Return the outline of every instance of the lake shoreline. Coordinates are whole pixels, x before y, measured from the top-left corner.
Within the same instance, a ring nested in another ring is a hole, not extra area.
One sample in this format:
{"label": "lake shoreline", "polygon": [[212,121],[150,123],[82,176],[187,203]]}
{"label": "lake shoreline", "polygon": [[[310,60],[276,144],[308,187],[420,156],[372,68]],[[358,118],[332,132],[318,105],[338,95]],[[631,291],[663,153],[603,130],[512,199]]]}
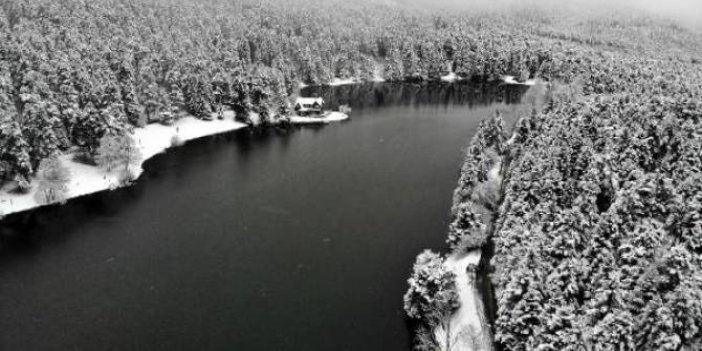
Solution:
{"label": "lake shoreline", "polygon": [[[232,132],[252,126],[236,121],[233,111],[225,111],[222,119],[215,119],[208,121],[189,116],[183,118],[168,126],[160,124],[150,124],[142,128],[135,128],[132,135],[142,156],[138,165],[129,168],[134,178],[125,184],[122,180],[123,174],[119,171],[106,172],[98,167],[74,161],[74,153],[67,153],[59,156],[60,162],[70,170],[70,179],[67,185],[66,203],[72,199],[105,191],[112,190],[130,185],[138,179],[144,171],[144,163],[156,155],[165,152],[171,148],[181,146],[186,142],[198,139]],[[5,216],[31,211],[38,208],[62,203],[52,203],[42,204],[36,201],[35,196],[38,186],[36,179],[32,179],[31,188],[27,193],[14,193],[12,183],[0,189],[0,220]],[[332,112],[324,117],[299,117],[293,116],[289,118],[289,123],[293,125],[301,125],[313,123],[328,123],[342,121],[348,119],[349,115],[339,112]]]}
{"label": "lake shoreline", "polygon": [[[449,237],[447,241],[451,246],[451,251],[442,259],[445,269],[453,273],[459,307],[451,313],[445,323],[439,323],[434,329],[434,336],[439,350],[448,351],[455,348],[476,351],[493,351],[496,347],[492,327],[494,320],[492,283],[489,276],[492,253],[492,238],[497,226],[497,216],[503,200],[505,172],[506,167],[509,163],[509,147],[513,141],[506,141],[506,137],[486,139],[486,136],[502,134],[504,126],[500,116],[492,120],[484,120],[481,127],[468,146],[467,155],[461,167],[461,174],[454,196],[453,220],[449,228]],[[516,132],[512,132],[513,139]]]}

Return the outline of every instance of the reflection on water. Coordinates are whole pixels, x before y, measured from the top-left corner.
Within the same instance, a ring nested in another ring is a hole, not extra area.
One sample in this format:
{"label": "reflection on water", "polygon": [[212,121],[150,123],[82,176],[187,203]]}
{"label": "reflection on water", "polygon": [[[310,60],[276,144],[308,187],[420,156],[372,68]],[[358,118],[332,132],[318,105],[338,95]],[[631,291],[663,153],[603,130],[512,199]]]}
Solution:
{"label": "reflection on water", "polygon": [[324,86],[308,87],[302,90],[301,95],[306,96],[322,96],[330,109],[337,109],[339,105],[349,104],[357,108],[370,108],[386,106],[413,105],[450,107],[455,105],[468,107],[481,106],[497,103],[517,104],[528,87],[521,86],[509,86],[501,84],[482,84],[456,83],[450,84],[436,82],[420,84],[392,83],[372,83],[345,85],[336,87]]}

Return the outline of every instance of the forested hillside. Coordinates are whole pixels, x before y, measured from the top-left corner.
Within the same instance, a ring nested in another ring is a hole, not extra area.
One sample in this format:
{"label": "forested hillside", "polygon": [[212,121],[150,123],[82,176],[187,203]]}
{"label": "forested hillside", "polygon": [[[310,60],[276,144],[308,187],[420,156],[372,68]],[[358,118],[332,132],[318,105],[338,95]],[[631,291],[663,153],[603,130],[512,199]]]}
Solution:
{"label": "forested hillside", "polygon": [[316,84],[339,78],[402,80],[432,80],[452,70],[464,78],[491,79],[507,74],[526,78],[539,76],[551,79],[552,74],[570,70],[571,61],[563,49],[552,50],[551,39],[519,30],[511,18],[496,16],[485,18],[480,14],[420,14],[406,11],[395,5],[369,1],[354,2],[305,0],[283,1],[210,1],[203,3],[185,0],[151,1],[93,0],[2,0],[0,8],[0,122],[0,179],[26,181],[36,170],[41,160],[51,155],[77,147],[89,157],[94,156],[102,136],[124,134],[129,128],[151,122],[169,123],[187,113],[204,119],[225,109],[234,109],[241,120],[247,120],[250,111],[257,112],[267,120],[273,120],[287,109],[286,97],[301,83]]}
{"label": "forested hillside", "polygon": [[[503,164],[499,208],[490,228],[495,251],[491,263],[498,307],[494,329],[496,343],[507,350],[698,350],[702,348],[702,169],[702,67],[698,57],[702,43],[696,33],[677,33],[677,27],[641,19],[641,27],[623,27],[616,20],[591,23],[599,35],[588,40],[578,24],[554,36],[575,43],[575,70],[558,72],[558,78],[540,89],[544,99],[532,99],[530,109],[516,125],[512,134],[504,134]],[[484,245],[486,241],[479,210],[460,197],[448,241],[459,248]],[[481,182],[482,160],[474,157],[489,150],[475,141],[470,150],[457,192],[458,196]]]}
{"label": "forested hillside", "polygon": [[496,340],[510,350],[576,350],[580,348],[602,350],[699,350],[702,346],[702,113],[699,66],[669,62],[620,66],[615,69],[627,73],[622,77],[585,79],[585,96],[552,101],[543,111],[521,121],[517,127],[515,141],[510,150],[511,160],[504,185],[504,197],[494,235],[495,253],[493,260],[499,309],[496,325]]}

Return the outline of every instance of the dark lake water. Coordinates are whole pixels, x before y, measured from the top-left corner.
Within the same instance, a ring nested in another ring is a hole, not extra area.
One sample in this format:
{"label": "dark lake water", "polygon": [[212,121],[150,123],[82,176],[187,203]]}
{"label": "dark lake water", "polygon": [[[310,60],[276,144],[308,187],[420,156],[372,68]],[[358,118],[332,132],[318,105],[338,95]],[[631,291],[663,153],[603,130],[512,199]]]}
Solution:
{"label": "dark lake water", "polygon": [[410,336],[402,308],[402,297],[414,258],[424,248],[443,250],[452,196],[464,150],[480,120],[518,100],[521,88],[466,85],[401,85],[383,84],[306,90],[305,95],[323,95],[332,106],[348,103],[353,109],[351,121],[315,128],[257,131],[245,130],[192,142],[146,162],[146,171],[133,187],[72,200],[68,205],[7,217],[0,225],[0,350],[410,350]]}

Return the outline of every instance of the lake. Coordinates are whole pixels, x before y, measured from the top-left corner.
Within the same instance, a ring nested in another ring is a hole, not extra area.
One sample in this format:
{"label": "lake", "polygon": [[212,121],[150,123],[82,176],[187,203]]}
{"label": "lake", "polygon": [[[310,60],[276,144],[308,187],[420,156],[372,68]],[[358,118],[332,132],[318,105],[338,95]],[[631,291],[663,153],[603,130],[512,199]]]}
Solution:
{"label": "lake", "polygon": [[452,196],[465,148],[481,120],[502,109],[509,120],[510,104],[517,103],[525,88],[494,85],[446,84],[385,84],[307,88],[303,95],[325,97],[331,108],[346,103],[353,108],[350,121],[318,127],[240,131],[190,142],[146,162],[143,176],[131,187],[72,200],[67,204],[6,217],[0,224],[0,350],[410,350],[411,336],[401,304],[415,256],[424,249],[444,250]]}

